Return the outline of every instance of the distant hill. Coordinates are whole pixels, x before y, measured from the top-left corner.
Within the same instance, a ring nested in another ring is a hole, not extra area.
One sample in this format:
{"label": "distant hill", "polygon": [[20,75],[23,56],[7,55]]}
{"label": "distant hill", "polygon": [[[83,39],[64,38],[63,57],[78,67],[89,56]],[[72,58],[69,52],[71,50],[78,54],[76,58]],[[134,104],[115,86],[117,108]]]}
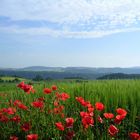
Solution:
{"label": "distant hill", "polygon": [[140,67],[134,67],[126,68],[122,68],[118,67],[110,68],[98,67],[100,68],[92,67],[53,67],[37,66],[29,66],[31,67],[19,68],[0,68],[0,70],[8,70],[23,71],[46,71],[61,72],[72,72],[76,73],[74,72],[79,73],[119,73],[134,74],[140,74]]}
{"label": "distant hill", "polygon": [[63,71],[63,68],[59,67],[52,67],[38,66],[30,66],[32,67],[27,67],[18,69],[16,70],[25,71]]}
{"label": "distant hill", "polygon": [[[30,66],[32,67],[18,68],[0,68],[0,75],[13,76],[17,76],[26,78],[30,78],[31,79],[36,77],[34,76],[41,75],[44,79],[48,78],[57,79],[62,79],[66,78],[66,79],[70,77],[79,77],[85,79],[95,79],[101,77],[105,75],[115,74],[117,73],[128,74],[140,74],[140,67],[122,68],[116,67],[112,68],[108,68],[100,67],[102,68],[86,67],[53,67],[35,66]],[[135,75],[137,76],[139,75]]]}
{"label": "distant hill", "polygon": [[97,79],[101,80],[108,79],[140,79],[140,74],[131,74],[117,73],[112,73],[114,74],[110,74],[99,77]]}

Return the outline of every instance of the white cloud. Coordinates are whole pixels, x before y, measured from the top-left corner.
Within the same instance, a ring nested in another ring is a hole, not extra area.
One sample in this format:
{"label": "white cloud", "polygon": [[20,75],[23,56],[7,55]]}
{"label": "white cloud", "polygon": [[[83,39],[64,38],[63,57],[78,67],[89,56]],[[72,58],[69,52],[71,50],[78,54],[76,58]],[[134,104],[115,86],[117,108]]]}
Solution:
{"label": "white cloud", "polygon": [[100,37],[111,34],[116,33],[125,32],[129,31],[140,30],[140,0],[23,0],[1,0],[0,9],[0,16],[6,16],[11,18],[11,20],[30,20],[47,21],[51,23],[54,23],[61,26],[61,30],[57,30],[53,28],[46,27],[38,28],[23,29],[19,27],[15,27],[11,26],[12,27],[7,27],[7,30],[3,29],[3,30],[8,31],[9,28],[11,32],[18,33],[39,34],[44,34],[53,36],[72,37]]}
{"label": "white cloud", "polygon": [[129,32],[140,31],[140,28],[134,28],[120,29],[108,30],[102,31],[104,30],[87,31],[71,32],[73,31],[54,30],[47,28],[33,28],[25,29],[17,27],[2,27],[4,28],[0,28],[0,32],[2,33],[6,32],[9,33],[21,34],[34,35],[34,36],[39,35],[45,35],[55,37],[63,37],[74,38],[72,37],[77,38],[97,38],[109,35],[118,33]]}

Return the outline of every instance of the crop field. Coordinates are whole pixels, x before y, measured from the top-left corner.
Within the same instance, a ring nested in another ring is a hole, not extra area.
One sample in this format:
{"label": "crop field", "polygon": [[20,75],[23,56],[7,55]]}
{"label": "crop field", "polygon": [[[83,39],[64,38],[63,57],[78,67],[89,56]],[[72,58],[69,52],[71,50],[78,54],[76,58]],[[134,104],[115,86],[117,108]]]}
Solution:
{"label": "crop field", "polygon": [[32,83],[23,82],[15,84],[16,83],[1,83],[0,86],[0,140],[58,140],[140,140],[140,80],[100,80],[80,82],[66,80],[64,81],[56,81]]}

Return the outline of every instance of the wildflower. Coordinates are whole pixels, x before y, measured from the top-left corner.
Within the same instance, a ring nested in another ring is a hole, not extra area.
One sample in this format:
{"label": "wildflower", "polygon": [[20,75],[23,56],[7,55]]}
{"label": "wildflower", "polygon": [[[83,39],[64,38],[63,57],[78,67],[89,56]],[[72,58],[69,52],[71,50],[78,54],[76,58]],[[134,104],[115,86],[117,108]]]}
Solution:
{"label": "wildflower", "polygon": [[89,113],[85,112],[81,111],[83,112],[80,112],[80,116],[82,117],[89,116]]}
{"label": "wildflower", "polygon": [[110,119],[114,118],[114,114],[110,113],[105,113],[103,114],[106,119]]}
{"label": "wildflower", "polygon": [[83,97],[76,97],[76,99],[81,105],[85,106],[85,99],[84,101]]}
{"label": "wildflower", "polygon": [[54,106],[58,106],[59,104],[59,102],[58,101],[54,101]]}
{"label": "wildflower", "polygon": [[43,97],[39,97],[38,100],[41,101],[45,101],[45,98]]}
{"label": "wildflower", "polygon": [[22,120],[21,119],[18,115],[15,116],[10,119],[10,120],[14,122],[18,123]]}
{"label": "wildflower", "polygon": [[18,137],[14,136],[10,136],[10,140],[18,140]]}
{"label": "wildflower", "polygon": [[83,97],[76,97],[76,100],[81,103],[83,101],[84,101]]}
{"label": "wildflower", "polygon": [[112,125],[110,125],[108,129],[108,131],[110,135],[111,136],[115,136],[119,131],[119,130],[116,126]]}
{"label": "wildflower", "polygon": [[6,115],[1,115],[0,118],[0,122],[2,122],[6,123],[10,120],[9,119]]}
{"label": "wildflower", "polygon": [[38,135],[36,134],[30,134],[28,135],[27,136],[27,140],[37,140],[38,139]]}
{"label": "wildflower", "polygon": [[127,115],[127,111],[125,109],[119,108],[117,109],[116,110],[117,114],[122,116],[126,116]]}
{"label": "wildflower", "polygon": [[8,114],[11,115],[15,114],[16,110],[15,108],[10,107],[8,108],[3,108],[2,111],[3,112]]}
{"label": "wildflower", "polygon": [[97,117],[98,123],[99,121],[102,125],[103,122],[103,119],[99,116]]}
{"label": "wildflower", "polygon": [[44,103],[41,101],[35,101],[31,103],[33,107],[38,108],[43,108],[44,107]]}
{"label": "wildflower", "polygon": [[24,110],[28,110],[28,107],[23,104],[20,100],[15,100],[13,104],[15,105],[13,106],[16,106],[21,109]]}
{"label": "wildflower", "polygon": [[129,134],[130,140],[138,140],[140,137],[140,135],[139,134],[135,132],[132,132]]}
{"label": "wildflower", "polygon": [[75,132],[73,131],[68,131],[66,134],[66,138],[64,139],[68,140],[72,140],[75,135]]}
{"label": "wildflower", "polygon": [[22,103],[20,100],[16,100],[12,103],[16,106],[17,106]]}
{"label": "wildflower", "polygon": [[25,85],[24,81],[23,81],[16,86],[22,89],[24,89],[24,85]]}
{"label": "wildflower", "polygon": [[72,118],[66,118],[66,127],[69,128],[73,127],[74,119]]}
{"label": "wildflower", "polygon": [[15,114],[16,110],[15,108],[10,107],[7,109],[7,113],[10,115],[11,115]]}
{"label": "wildflower", "polygon": [[52,85],[52,87],[51,87],[53,91],[57,90],[57,86],[56,85]]}
{"label": "wildflower", "polygon": [[22,89],[23,90],[25,90],[23,91],[27,93],[30,94],[30,92],[34,93],[36,91],[34,90],[32,85],[25,84],[24,81],[20,83],[16,86]]}
{"label": "wildflower", "polygon": [[126,116],[118,115],[117,115],[114,120],[114,121],[116,124],[120,124],[121,122],[125,117]]}
{"label": "wildflower", "polygon": [[96,109],[100,111],[104,110],[104,105],[100,102],[96,102],[95,107]]}
{"label": "wildflower", "polygon": [[44,88],[43,92],[44,90],[44,94],[49,94],[53,91],[52,90],[48,88]]}
{"label": "wildflower", "polygon": [[64,131],[64,127],[62,123],[61,122],[57,122],[56,124],[55,122],[55,126],[56,126],[58,130],[63,131]]}
{"label": "wildflower", "polygon": [[71,97],[66,93],[62,93],[61,95],[60,93],[60,98],[59,99],[64,101],[68,99],[69,98]]}
{"label": "wildflower", "polygon": [[23,89],[24,91],[25,92],[29,94],[30,94],[30,92],[34,93],[36,91],[34,90],[32,85],[29,85],[25,84]]}
{"label": "wildflower", "polygon": [[127,111],[125,109],[119,108],[117,109],[116,110],[117,114],[118,114],[115,118],[114,122],[117,124],[120,124],[122,120],[126,117],[127,113]]}
{"label": "wildflower", "polygon": [[21,104],[18,105],[18,109],[19,108],[23,110],[28,110],[28,107],[21,103]]}
{"label": "wildflower", "polygon": [[82,123],[84,127],[84,128],[88,128],[90,126],[88,125],[93,126],[94,122],[93,118],[89,116],[86,116],[82,118]]}
{"label": "wildflower", "polygon": [[64,113],[60,113],[61,118],[64,118],[65,116],[65,114]]}
{"label": "wildflower", "polygon": [[29,131],[31,128],[31,124],[29,122],[25,122],[21,127],[22,130],[25,131]]}
{"label": "wildflower", "polygon": [[94,111],[94,107],[88,107],[88,112],[90,112],[90,113]]}

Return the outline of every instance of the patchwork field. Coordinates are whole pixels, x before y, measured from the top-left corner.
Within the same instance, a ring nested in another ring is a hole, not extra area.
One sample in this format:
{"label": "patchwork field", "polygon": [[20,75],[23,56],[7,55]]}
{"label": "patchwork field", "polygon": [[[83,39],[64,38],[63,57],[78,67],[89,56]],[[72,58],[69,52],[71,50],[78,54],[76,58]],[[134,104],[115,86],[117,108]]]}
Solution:
{"label": "patchwork field", "polygon": [[140,80],[106,80],[79,82],[71,81],[65,80],[67,81],[53,81],[47,82],[33,83],[30,85],[27,83],[18,83],[18,88],[15,83],[1,83],[0,86],[0,140],[6,140],[10,139],[13,140],[31,139],[38,140],[62,140],[60,139],[69,140],[108,140],[112,139],[125,140],[136,140],[140,139]]}

